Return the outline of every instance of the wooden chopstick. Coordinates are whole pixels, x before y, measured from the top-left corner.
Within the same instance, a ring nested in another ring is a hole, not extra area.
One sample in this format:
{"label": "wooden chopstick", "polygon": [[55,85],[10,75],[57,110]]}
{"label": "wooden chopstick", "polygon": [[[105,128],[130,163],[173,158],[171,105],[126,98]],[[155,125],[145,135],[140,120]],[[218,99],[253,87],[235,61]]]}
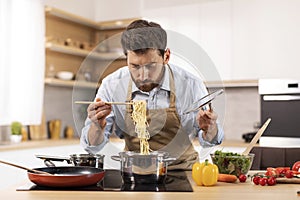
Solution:
{"label": "wooden chopstick", "polygon": [[114,105],[131,105],[134,103],[130,102],[105,102],[105,104]]}
{"label": "wooden chopstick", "polygon": [[[131,105],[134,103],[130,102],[105,102],[105,104],[112,105]],[[94,103],[96,102],[88,101],[76,101],[73,103],[78,104],[89,104]]]}

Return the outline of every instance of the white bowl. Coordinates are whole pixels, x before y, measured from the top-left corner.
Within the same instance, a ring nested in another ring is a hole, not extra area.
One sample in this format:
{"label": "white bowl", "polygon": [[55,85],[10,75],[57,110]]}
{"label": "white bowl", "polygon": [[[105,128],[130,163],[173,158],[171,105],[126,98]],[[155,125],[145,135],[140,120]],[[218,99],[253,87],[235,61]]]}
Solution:
{"label": "white bowl", "polygon": [[67,71],[59,71],[61,72],[57,72],[56,76],[58,79],[65,80],[72,80],[74,76],[75,75],[71,72]]}

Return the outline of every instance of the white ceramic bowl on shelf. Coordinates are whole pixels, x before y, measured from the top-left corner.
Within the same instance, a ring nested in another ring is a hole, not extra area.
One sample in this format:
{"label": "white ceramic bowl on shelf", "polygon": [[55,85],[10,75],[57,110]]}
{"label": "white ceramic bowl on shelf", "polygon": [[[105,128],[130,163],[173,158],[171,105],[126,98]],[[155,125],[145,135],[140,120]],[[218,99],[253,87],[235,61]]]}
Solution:
{"label": "white ceramic bowl on shelf", "polygon": [[58,79],[65,80],[72,80],[74,76],[75,75],[71,72],[67,71],[61,71],[57,72],[56,76]]}

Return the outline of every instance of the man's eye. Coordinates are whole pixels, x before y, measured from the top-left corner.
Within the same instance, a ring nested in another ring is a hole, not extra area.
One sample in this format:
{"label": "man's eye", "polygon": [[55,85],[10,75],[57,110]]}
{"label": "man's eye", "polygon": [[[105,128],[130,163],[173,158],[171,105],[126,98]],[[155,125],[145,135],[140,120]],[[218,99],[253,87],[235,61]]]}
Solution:
{"label": "man's eye", "polygon": [[141,67],[138,65],[132,65],[132,68],[135,69],[139,69]]}
{"label": "man's eye", "polygon": [[156,65],[156,63],[151,63],[145,66],[145,67],[149,69],[154,68]]}

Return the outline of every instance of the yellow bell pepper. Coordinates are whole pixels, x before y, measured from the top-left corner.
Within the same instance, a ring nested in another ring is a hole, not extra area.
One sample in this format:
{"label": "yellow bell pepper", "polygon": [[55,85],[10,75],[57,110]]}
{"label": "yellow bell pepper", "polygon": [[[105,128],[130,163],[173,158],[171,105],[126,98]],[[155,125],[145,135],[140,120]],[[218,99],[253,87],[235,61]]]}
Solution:
{"label": "yellow bell pepper", "polygon": [[211,163],[210,164],[206,158],[205,162],[201,163],[197,162],[193,164],[192,171],[192,177],[196,184],[200,186],[212,186],[216,184],[217,183],[219,171],[217,166]]}

